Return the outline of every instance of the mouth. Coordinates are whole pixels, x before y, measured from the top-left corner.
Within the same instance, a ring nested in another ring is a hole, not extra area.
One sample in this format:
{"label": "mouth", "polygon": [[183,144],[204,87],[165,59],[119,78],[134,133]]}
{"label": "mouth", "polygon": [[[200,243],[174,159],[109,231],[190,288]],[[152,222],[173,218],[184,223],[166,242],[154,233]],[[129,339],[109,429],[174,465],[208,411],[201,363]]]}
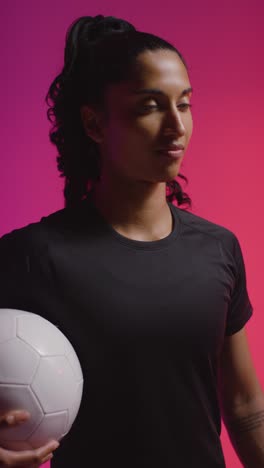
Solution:
{"label": "mouth", "polygon": [[182,156],[184,152],[184,149],[182,148],[178,148],[180,149],[173,149],[175,150],[170,149],[166,149],[160,150],[157,151],[159,155],[160,155],[167,158],[174,160],[176,160]]}
{"label": "mouth", "polygon": [[184,150],[184,145],[181,143],[168,143],[169,144],[165,145],[157,149],[159,150],[164,151],[173,151]]}

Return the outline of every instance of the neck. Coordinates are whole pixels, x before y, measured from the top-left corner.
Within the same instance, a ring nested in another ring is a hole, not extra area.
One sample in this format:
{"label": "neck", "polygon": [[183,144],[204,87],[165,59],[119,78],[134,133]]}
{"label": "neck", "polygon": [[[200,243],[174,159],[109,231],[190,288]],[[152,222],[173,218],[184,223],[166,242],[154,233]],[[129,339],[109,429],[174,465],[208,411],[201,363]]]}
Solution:
{"label": "neck", "polygon": [[166,183],[157,183],[141,182],[118,180],[112,181],[101,178],[94,188],[93,197],[93,201],[98,210],[106,220],[116,231],[125,236],[137,240],[157,240],[166,237],[172,231],[172,216],[166,198]]}

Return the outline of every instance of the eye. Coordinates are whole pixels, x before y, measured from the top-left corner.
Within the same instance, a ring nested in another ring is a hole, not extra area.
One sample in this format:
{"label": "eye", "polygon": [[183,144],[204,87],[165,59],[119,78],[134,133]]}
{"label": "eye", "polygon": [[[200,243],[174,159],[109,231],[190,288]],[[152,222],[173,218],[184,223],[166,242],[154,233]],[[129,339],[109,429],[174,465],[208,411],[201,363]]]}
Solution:
{"label": "eye", "polygon": [[192,107],[192,104],[188,103],[181,103],[183,104],[179,104],[178,107],[184,111],[184,112],[188,110],[188,109]]}
{"label": "eye", "polygon": [[[161,104],[160,106],[157,102],[156,106],[155,104],[144,104],[144,102],[141,108],[142,112],[149,111],[161,108]],[[192,107],[192,104],[190,103],[182,103],[177,106],[182,112],[185,112]]]}
{"label": "eye", "polygon": [[150,104],[144,104],[142,107],[143,110],[148,110],[155,109],[159,107],[158,105]]}

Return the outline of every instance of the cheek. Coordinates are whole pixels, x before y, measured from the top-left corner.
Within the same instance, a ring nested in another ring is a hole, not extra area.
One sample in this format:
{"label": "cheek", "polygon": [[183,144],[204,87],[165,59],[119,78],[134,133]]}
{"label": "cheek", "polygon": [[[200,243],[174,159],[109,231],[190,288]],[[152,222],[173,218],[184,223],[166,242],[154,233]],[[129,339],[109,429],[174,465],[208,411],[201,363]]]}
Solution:
{"label": "cheek", "polygon": [[130,116],[124,115],[112,116],[105,130],[105,139],[104,152],[109,155],[112,160],[123,159],[126,155],[126,159],[130,159],[130,155],[136,163],[137,155],[141,158],[140,153],[151,144],[155,144],[156,139],[160,132],[161,127],[161,123],[159,118],[153,114],[152,116],[144,117]]}
{"label": "cheek", "polygon": [[109,139],[115,147],[121,149],[127,153],[131,153],[132,150],[135,153],[135,148],[140,151],[140,147],[144,147],[148,141],[151,133],[151,126],[143,125],[138,122],[132,121],[134,122],[124,122],[112,131],[112,135],[109,135]]}
{"label": "cheek", "polygon": [[111,126],[109,126],[105,135],[105,140],[103,150],[104,155],[106,160],[116,166],[125,168],[129,164],[135,159],[135,149],[139,150],[138,149],[140,145],[137,134],[130,126],[127,126],[123,121],[122,123],[116,122],[117,123],[112,122]]}
{"label": "cheek", "polygon": [[186,120],[185,125],[187,140],[189,141],[192,135],[193,129],[193,120],[192,115],[189,115],[187,119]]}
{"label": "cheek", "polygon": [[193,117],[191,113],[190,114],[190,121],[191,131],[193,128]]}

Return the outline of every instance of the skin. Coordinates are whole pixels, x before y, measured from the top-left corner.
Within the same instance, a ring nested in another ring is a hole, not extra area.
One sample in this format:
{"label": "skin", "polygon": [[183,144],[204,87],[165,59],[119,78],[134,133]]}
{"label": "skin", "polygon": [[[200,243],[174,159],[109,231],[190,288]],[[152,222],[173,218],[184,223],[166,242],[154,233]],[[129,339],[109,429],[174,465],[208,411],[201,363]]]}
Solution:
{"label": "skin", "polygon": [[[80,109],[86,133],[98,143],[100,150],[102,167],[100,180],[95,187],[94,201],[104,218],[121,234],[134,240],[151,241],[163,238],[171,232],[172,226],[171,214],[166,200],[165,183],[178,175],[184,155],[176,161],[169,161],[156,155],[156,148],[170,143],[183,143],[186,152],[192,133],[193,125],[190,109],[185,109],[181,104],[189,102],[190,96],[181,97],[182,90],[191,86],[186,68],[177,54],[172,51],[157,50],[144,52],[138,57],[137,64],[129,82],[109,86],[106,95],[105,112],[97,112],[86,106]],[[219,361],[219,399],[222,413],[230,438],[243,466],[260,468],[264,466],[264,451],[263,447],[264,433],[264,396],[254,368],[244,328],[238,332],[226,337]],[[141,96],[132,94],[132,89],[153,88],[163,90],[164,96]],[[157,106],[142,112],[145,104]]]}
{"label": "skin", "polygon": [[[100,212],[116,231],[130,239],[149,241],[165,238],[172,230],[172,216],[166,200],[166,182],[172,180],[178,175],[182,161],[192,135],[193,125],[190,103],[191,94],[181,97],[181,92],[191,86],[186,68],[177,53],[169,50],[144,51],[139,55],[130,80],[122,83],[110,85],[107,89],[104,110],[96,110],[86,105],[81,107],[81,114],[85,132],[99,145],[101,162],[101,178],[94,188],[94,202]],[[156,153],[159,147],[173,143],[182,143],[185,148],[183,155],[176,160],[169,160]],[[133,92],[144,88],[159,88],[165,95],[144,94],[140,95]]]}

